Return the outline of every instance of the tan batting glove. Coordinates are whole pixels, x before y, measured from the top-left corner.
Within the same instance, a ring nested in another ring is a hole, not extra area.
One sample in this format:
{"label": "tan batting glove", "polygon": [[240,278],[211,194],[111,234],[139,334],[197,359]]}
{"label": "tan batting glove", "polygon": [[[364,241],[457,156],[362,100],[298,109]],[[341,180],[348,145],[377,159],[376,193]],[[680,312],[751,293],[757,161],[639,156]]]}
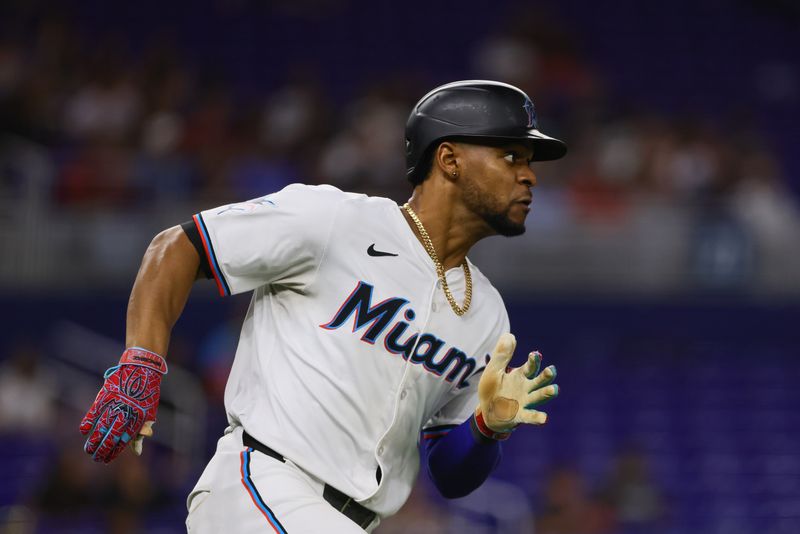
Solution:
{"label": "tan batting glove", "polygon": [[143,425],[138,434],[132,443],[132,449],[134,453],[138,456],[142,454],[143,441],[145,437],[152,437],[153,433],[152,427],[155,421],[146,421]]}
{"label": "tan batting glove", "polygon": [[547,414],[534,408],[558,396],[559,390],[557,385],[551,383],[556,377],[556,366],[549,366],[540,373],[541,355],[537,352],[530,353],[527,362],[519,368],[507,369],[516,345],[515,337],[509,333],[501,335],[478,384],[479,407],[476,411],[476,416],[480,416],[490,430],[501,433],[509,432],[520,423],[540,425],[546,422]]}

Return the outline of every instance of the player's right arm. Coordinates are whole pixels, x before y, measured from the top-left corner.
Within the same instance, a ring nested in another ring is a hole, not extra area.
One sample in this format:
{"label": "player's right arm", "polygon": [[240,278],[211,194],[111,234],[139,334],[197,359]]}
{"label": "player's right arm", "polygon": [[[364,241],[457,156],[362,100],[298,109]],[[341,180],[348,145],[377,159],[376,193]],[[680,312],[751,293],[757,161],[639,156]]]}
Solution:
{"label": "player's right arm", "polygon": [[127,314],[126,347],[143,347],[162,355],[166,354],[172,328],[182,312],[195,280],[204,277],[200,267],[200,256],[181,226],[175,226],[161,232],[153,239],[145,253],[130,296]]}
{"label": "player's right arm", "polygon": [[81,423],[81,432],[88,437],[85,449],[97,461],[110,462],[132,441],[135,453],[140,451],[142,437],[151,435],[159,398],[161,377],[168,371],[163,356],[167,350],[172,328],[181,314],[195,279],[203,277],[214,280],[221,295],[242,293],[273,282],[300,289],[308,285],[315,277],[333,228],[332,222],[340,204],[351,196],[329,186],[308,186],[292,184],[280,191],[261,198],[202,211],[182,225],[165,230],[155,237],[146,251],[130,297],[127,318],[126,349],[119,364],[106,372],[103,387]]}
{"label": "player's right arm", "polygon": [[109,462],[118,456],[131,440],[135,453],[140,454],[143,437],[152,435],[151,427],[155,420],[160,394],[160,382],[167,369],[164,357],[167,351],[172,328],[183,310],[194,281],[201,277],[200,256],[180,225],[160,232],[151,242],[145,253],[130,296],[127,314],[126,347],[119,364],[106,371],[104,384],[80,425],[80,431],[88,437],[84,449],[96,461]]}

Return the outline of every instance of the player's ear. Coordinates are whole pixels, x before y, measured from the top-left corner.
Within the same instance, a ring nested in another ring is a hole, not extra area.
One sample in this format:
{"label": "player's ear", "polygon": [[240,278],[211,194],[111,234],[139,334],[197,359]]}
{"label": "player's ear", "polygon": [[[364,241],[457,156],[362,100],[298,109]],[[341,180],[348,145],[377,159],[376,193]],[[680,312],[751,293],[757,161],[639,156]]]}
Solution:
{"label": "player's ear", "polygon": [[434,164],[442,173],[447,179],[455,179],[458,175],[458,149],[456,144],[445,140],[444,142],[440,143],[434,154]]}

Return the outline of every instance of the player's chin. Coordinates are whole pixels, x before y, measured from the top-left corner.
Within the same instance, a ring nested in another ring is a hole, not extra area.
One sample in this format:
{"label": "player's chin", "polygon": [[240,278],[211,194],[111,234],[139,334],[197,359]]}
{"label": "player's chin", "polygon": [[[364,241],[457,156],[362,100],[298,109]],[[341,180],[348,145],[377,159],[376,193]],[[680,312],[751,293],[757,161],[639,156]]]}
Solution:
{"label": "player's chin", "polygon": [[521,235],[525,232],[525,218],[527,215],[527,210],[521,213],[514,213],[519,211],[512,208],[509,212],[492,217],[489,223],[496,233],[503,236],[510,237]]}
{"label": "player's chin", "polygon": [[509,224],[505,227],[503,232],[500,232],[502,236],[511,237],[521,235],[525,233],[526,229],[524,221],[517,223],[510,221],[509,220]]}
{"label": "player's chin", "polygon": [[513,235],[524,233],[525,229],[525,224],[527,217],[530,212],[530,205],[522,202],[516,202],[511,207],[506,214],[507,222],[508,226],[514,229],[515,233]]}

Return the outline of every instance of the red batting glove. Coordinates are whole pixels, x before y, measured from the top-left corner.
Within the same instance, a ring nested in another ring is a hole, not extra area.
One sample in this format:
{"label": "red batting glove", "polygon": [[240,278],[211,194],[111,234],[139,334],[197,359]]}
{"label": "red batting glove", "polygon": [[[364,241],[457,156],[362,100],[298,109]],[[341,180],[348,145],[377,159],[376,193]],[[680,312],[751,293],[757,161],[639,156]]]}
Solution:
{"label": "red batting glove", "polygon": [[167,373],[167,366],[163,356],[135,346],[124,351],[118,365],[107,370],[104,376],[105,381],[94,402],[81,423],[80,430],[83,435],[88,436],[84,449],[95,461],[107,463],[116,458],[130,441],[136,438],[146,421],[155,421],[160,395],[161,377]]}

